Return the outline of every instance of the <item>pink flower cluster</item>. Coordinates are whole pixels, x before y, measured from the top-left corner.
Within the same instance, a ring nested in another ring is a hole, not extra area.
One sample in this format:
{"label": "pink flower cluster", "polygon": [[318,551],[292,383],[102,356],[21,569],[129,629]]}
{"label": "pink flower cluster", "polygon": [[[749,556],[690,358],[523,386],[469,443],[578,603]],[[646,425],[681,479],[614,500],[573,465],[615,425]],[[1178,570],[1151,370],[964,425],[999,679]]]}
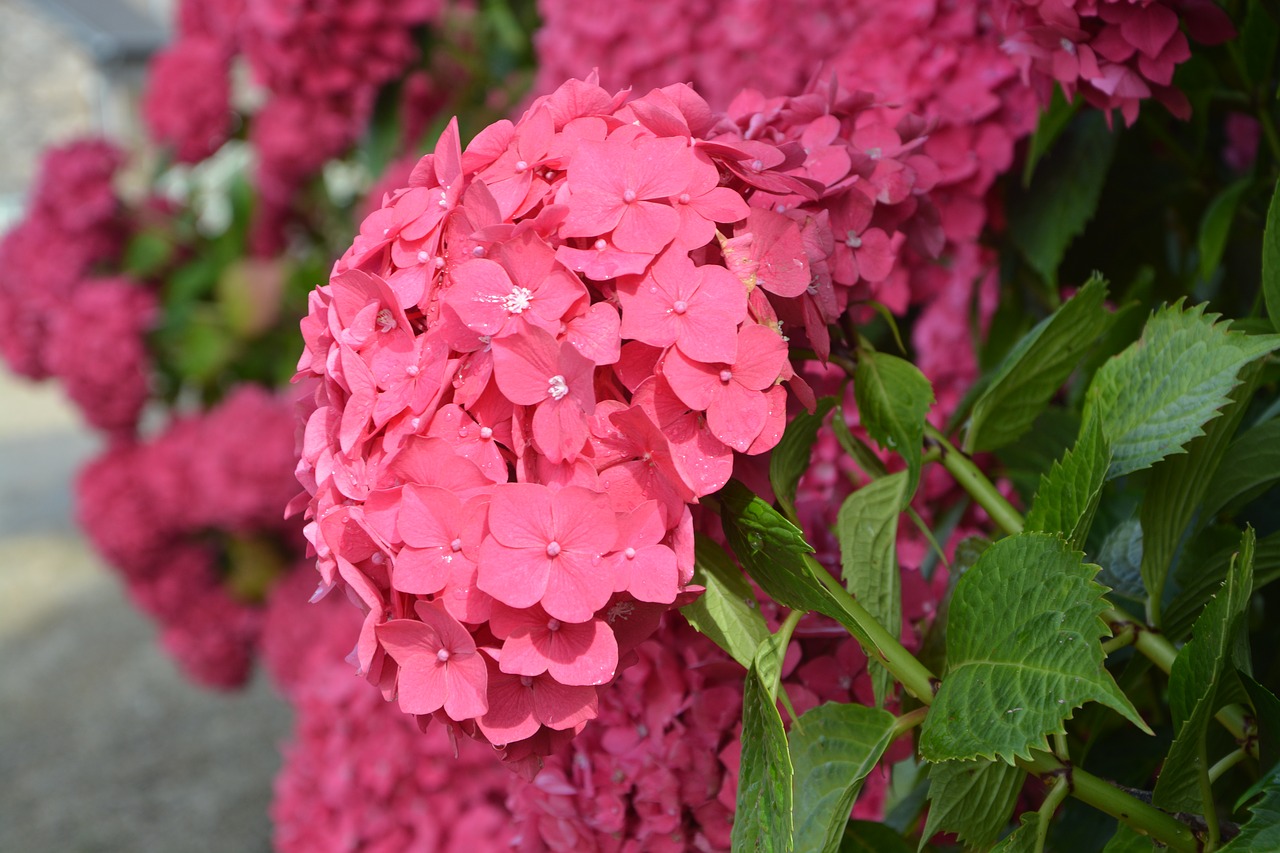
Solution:
{"label": "pink flower cluster", "polygon": [[74,296],[52,320],[49,326],[45,358],[49,372],[62,382],[65,391],[91,425],[104,431],[132,433],[149,395],[147,377],[150,365],[145,336],[159,313],[155,294],[143,285],[124,277],[85,280],[77,286]]}
{"label": "pink flower cluster", "polygon": [[534,91],[547,93],[566,80],[598,67],[602,85],[611,88],[630,87],[638,92],[675,81],[689,81],[716,109],[723,109],[743,88],[755,88],[772,95],[801,92],[827,58],[836,55],[867,16],[857,8],[863,3],[840,0],[626,0],[596,6],[588,16],[574,0],[537,0],[542,26],[533,39],[538,62]]}
{"label": "pink flower cluster", "polygon": [[[936,169],[918,151],[922,126],[908,118],[887,126],[867,110],[870,100],[827,87],[787,100],[744,94],[728,116],[718,116],[686,85],[667,87],[630,102],[589,82],[572,81],[535,103],[518,122],[493,124],[462,151],[454,125],[402,188],[369,216],[327,285],[312,293],[298,375],[320,377],[298,473],[309,494],[307,536],[317,551],[322,593],[342,585],[366,613],[357,649],[359,668],[408,714],[441,716],[531,762],[598,714],[597,687],[613,680],[629,650],[652,631],[661,612],[679,603],[692,572],[692,503],[721,487],[733,471],[735,452],[757,456],[776,445],[786,421],[785,381],[806,401],[813,397],[790,368],[780,319],[818,351],[856,286],[888,276],[898,247],[909,239],[925,248],[940,240],[924,193]],[[870,154],[852,140],[858,128],[874,133],[880,149]]]}
{"label": "pink flower cluster", "polygon": [[1191,57],[1187,35],[1203,43],[1216,44],[1234,37],[1234,28],[1225,11],[1210,0],[994,0],[994,10],[1007,36],[1004,46],[1025,77],[1036,89],[1045,104],[1056,82],[1070,100],[1078,91],[1088,103],[1106,112],[1119,108],[1127,124],[1135,122],[1142,101],[1153,96],[1179,118],[1188,118],[1191,108],[1186,96],[1173,86],[1174,68]]}
{"label": "pink flower cluster", "polygon": [[[261,622],[258,607],[239,597],[229,584],[232,574],[268,577],[278,569],[273,563],[302,548],[295,526],[280,519],[280,508],[293,492],[294,430],[291,407],[266,391],[243,384],[217,406],[200,414],[177,418],[154,439],[138,441],[121,436],[81,472],[77,483],[78,519],[96,548],[123,576],[133,601],[160,622],[163,643],[194,680],[212,686],[235,687],[248,675]],[[267,564],[254,567],[234,564],[235,559],[265,555]],[[230,544],[237,540],[259,545],[245,556]]]}
{"label": "pink flower cluster", "polygon": [[[144,97],[144,118],[154,139],[172,146],[178,159],[193,163],[211,155],[235,129],[236,118],[230,105],[232,60],[242,54],[255,82],[266,90],[266,101],[250,120],[248,136],[257,154],[257,185],[266,200],[265,220],[277,220],[290,205],[297,190],[329,160],[345,153],[367,127],[382,87],[402,76],[419,55],[414,29],[441,17],[443,0],[247,0],[184,0],[179,10],[178,40],[153,60]],[[434,100],[409,96],[406,106],[434,106]],[[420,117],[409,115],[406,123],[420,122]]]}
{"label": "pink flower cluster", "polygon": [[[519,833],[515,847],[522,851],[586,851],[590,853],[650,851],[728,851],[736,800],[741,741],[742,668],[681,620],[669,620],[653,641],[640,646],[638,663],[620,675],[616,687],[601,696],[599,717],[578,738],[552,755],[541,773],[528,785],[513,783],[509,804]],[[783,662],[783,686],[799,714],[825,702],[873,702],[864,654],[841,628],[817,616],[802,622]],[[878,818],[881,813],[888,774],[878,769],[870,775],[853,812],[857,818]],[[898,760],[911,752],[905,741],[890,749],[889,761]]]}
{"label": "pink flower cluster", "polygon": [[[920,305],[930,330],[914,339],[922,367],[944,399],[956,401],[976,376],[968,310],[976,287],[981,294],[982,317],[989,316],[996,285],[992,256],[977,243],[989,219],[988,193],[996,178],[1012,166],[1016,143],[1036,126],[1037,106],[1033,91],[1020,80],[1016,64],[1001,48],[1003,33],[994,25],[991,0],[875,2],[871,0],[788,0],[782,3],[751,0],[705,0],[693,3],[612,3],[606,13],[584,17],[563,0],[541,0],[544,26],[535,39],[541,67],[538,83],[544,92],[562,76],[596,65],[605,80],[642,89],[674,79],[690,79],[717,108],[727,105],[744,86],[756,86],[771,94],[793,92],[814,75],[833,74],[844,88],[875,93],[880,124],[890,124],[907,111],[926,118],[930,127],[920,150],[937,164],[932,193],[947,240],[942,265],[909,251],[884,280],[872,282],[865,293],[899,314]],[[875,127],[863,128],[854,141],[866,150],[882,146]],[[790,38],[803,38],[803,46],[791,47]]]}
{"label": "pink flower cluster", "polygon": [[75,302],[73,295],[97,265],[113,260],[122,249],[126,227],[122,208],[111,183],[124,160],[123,153],[108,142],[90,138],[48,150],[43,157],[25,218],[0,241],[0,352],[14,372],[33,379],[44,379],[52,372],[49,361],[53,327]]}
{"label": "pink flower cluster", "polygon": [[460,853],[507,849],[514,832],[504,801],[512,777],[484,746],[466,739],[452,742],[441,727],[424,735],[412,721],[385,703],[349,670],[342,658],[361,628],[357,611],[332,598],[312,607],[306,601],[312,585],[307,572],[299,570],[274,587],[265,614],[263,653],[267,667],[295,708],[295,729],[276,783],[272,810],[275,850],[323,853],[366,850]]}

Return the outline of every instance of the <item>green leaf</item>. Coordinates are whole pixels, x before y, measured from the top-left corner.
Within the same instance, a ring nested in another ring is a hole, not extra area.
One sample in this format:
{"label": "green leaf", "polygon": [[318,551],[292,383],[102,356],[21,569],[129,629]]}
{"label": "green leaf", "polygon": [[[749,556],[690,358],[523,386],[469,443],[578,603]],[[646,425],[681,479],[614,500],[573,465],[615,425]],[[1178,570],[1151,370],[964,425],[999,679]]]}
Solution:
{"label": "green leaf", "polygon": [[1041,836],[1041,815],[1037,812],[1026,812],[1021,815],[1019,828],[1003,839],[992,849],[992,853],[1041,853],[1043,849],[1043,840]]}
{"label": "green leaf", "polygon": [[1201,501],[1255,390],[1260,371],[1254,366],[1247,366],[1242,371],[1243,383],[1231,391],[1230,401],[1223,409],[1221,415],[1208,423],[1203,434],[1187,443],[1185,453],[1166,458],[1154,467],[1140,511],[1143,542],[1141,570],[1143,583],[1148,593],[1148,615],[1152,624],[1161,625],[1161,607],[1166,579],[1178,547]]}
{"label": "green leaf", "polygon": [[1240,833],[1229,843],[1219,849],[1220,853],[1273,853],[1280,848],[1280,780],[1273,780],[1272,784],[1264,789],[1262,798],[1250,807],[1251,816],[1249,821],[1242,826]]}
{"label": "green leaf", "polygon": [[839,853],[913,853],[912,848],[903,836],[882,822],[851,820],[846,825],[839,847]]}
{"label": "green leaf", "polygon": [[[1246,673],[1238,673],[1239,677],[1253,707],[1257,730],[1258,756],[1260,766],[1271,766],[1270,775],[1280,781],[1280,724],[1280,699]],[[1257,588],[1257,578],[1255,574],[1255,591]]]}
{"label": "green leaf", "polygon": [[1219,266],[1240,200],[1252,184],[1254,178],[1250,176],[1241,179],[1228,186],[1214,198],[1206,210],[1201,221],[1198,245],[1200,257],[1199,274],[1202,279],[1209,280]]}
{"label": "green leaf", "polygon": [[[1162,628],[1171,641],[1181,639],[1187,632],[1204,606],[1225,582],[1228,570],[1239,545],[1239,531],[1233,527],[1215,527],[1204,531],[1191,542],[1182,558],[1176,576],[1180,589],[1165,612]],[[1280,577],[1280,532],[1274,532],[1257,542],[1254,554],[1254,587],[1259,589]]]}
{"label": "green leaf", "polygon": [[1228,574],[1226,587],[1207,605],[1195,624],[1192,639],[1179,652],[1170,671],[1169,700],[1175,736],[1153,793],[1153,804],[1168,811],[1194,811],[1202,813],[1214,804],[1202,802],[1202,774],[1208,773],[1204,756],[1205,736],[1214,714],[1222,704],[1223,688],[1232,669],[1231,658],[1253,586],[1253,555],[1255,540],[1252,529],[1246,529],[1239,554]]}
{"label": "green leaf", "polygon": [[1141,574],[1141,566],[1143,550],[1143,529],[1138,519],[1131,518],[1119,524],[1107,534],[1098,550],[1097,559],[1103,568],[1098,577],[1099,581],[1111,588],[1113,593],[1138,602],[1144,601],[1147,595]]}
{"label": "green leaf", "polygon": [[1280,346],[1280,335],[1250,336],[1232,332],[1214,322],[1219,315],[1205,315],[1203,305],[1184,310],[1180,303],[1154,311],[1139,340],[1099,369],[1086,395],[1085,414],[1096,413],[1111,445],[1113,457],[1110,472],[1112,479],[1147,467],[1169,455],[1179,452],[1189,441],[1203,433],[1201,426],[1216,415],[1238,382],[1237,375],[1245,365]]}
{"label": "green leaf", "polygon": [[1036,167],[1040,160],[1062,134],[1078,111],[1084,99],[1068,102],[1058,86],[1054,86],[1052,93],[1050,103],[1042,112],[1035,131],[1029,144],[1022,179],[1023,188],[1030,186]]}
{"label": "green leaf", "polygon": [[1014,443],[997,451],[996,455],[1001,465],[1002,475],[1008,478],[1017,490],[1026,505],[1030,505],[1043,477],[1050,469],[1077,441],[1082,425],[1079,413],[1052,405],[1036,419],[1031,430]]}
{"label": "green leaf", "polygon": [[838,408],[832,420],[833,430],[840,445],[855,461],[864,473],[871,479],[877,479],[884,476],[888,473],[886,466],[869,446],[863,441],[852,433],[845,420],[842,408]]}
{"label": "green leaf", "polygon": [[1098,336],[1107,327],[1108,313],[1104,304],[1107,294],[1106,280],[1095,273],[1075,296],[1038,324],[1005,356],[983,394],[975,403],[970,419],[964,447],[968,453],[993,450],[1011,443],[1028,430]]}
{"label": "green leaf", "polygon": [[1211,518],[1225,509],[1237,508],[1256,498],[1280,480],[1280,417],[1253,427],[1236,438],[1228,448],[1206,491],[1203,508],[1205,516]]}
{"label": "green leaf", "polygon": [[1103,597],[1105,588],[1093,581],[1099,567],[1087,564],[1060,537],[1041,533],[1025,533],[998,540],[958,582],[950,609],[947,642],[948,669],[922,728],[920,751],[928,761],[998,758],[1011,763],[1015,757],[1030,758],[1033,749],[1048,750],[1048,734],[1066,733],[1062,722],[1087,701],[1101,702],[1150,732],[1105,668],[1099,638],[1109,633],[1099,614],[1108,606]]}
{"label": "green leaf", "polygon": [[123,270],[135,279],[147,279],[157,275],[171,262],[175,255],[175,246],[171,238],[165,231],[154,228],[147,228],[137,232],[126,245],[122,262]]}
{"label": "green leaf", "polygon": [[769,474],[772,487],[776,498],[790,516],[795,516],[794,501],[797,484],[810,465],[811,451],[819,429],[836,402],[835,397],[826,397],[818,401],[815,412],[800,412],[787,427],[781,439],[770,455]]}
{"label": "green leaf", "polygon": [[1003,762],[978,760],[974,761],[951,761],[930,766],[930,785],[928,794],[930,806],[921,843],[940,831],[955,833],[968,846],[984,848],[993,844],[1009,821],[1027,774],[1015,766]]}
{"label": "green leaf", "polygon": [[695,540],[695,567],[693,583],[705,587],[705,592],[680,611],[694,628],[708,637],[746,668],[750,668],[756,651],[770,633],[759,608],[753,589],[729,556],[714,540],[699,534]]}
{"label": "green leaf", "polygon": [[899,351],[905,355],[907,351],[903,341],[896,317],[887,305],[875,300],[870,300],[863,304],[876,311],[888,328]]}
{"label": "green leaf", "polygon": [[1116,135],[1110,132],[1102,115],[1093,111],[1084,112],[1065,130],[1054,150],[1044,161],[1031,186],[1025,191],[1012,193],[1009,203],[1009,235],[1014,245],[1045,282],[1056,288],[1058,268],[1069,245],[1094,215],[1116,146]]}
{"label": "green leaf", "polygon": [[1280,26],[1262,2],[1250,2],[1240,31],[1239,48],[1244,60],[1244,67],[1250,84],[1269,81],[1280,38]]}
{"label": "green leaf", "polygon": [[1024,530],[1060,533],[1074,548],[1082,548],[1094,518],[1112,459],[1110,449],[1097,416],[1085,420],[1074,446],[1041,478],[1040,485],[1026,518]]}
{"label": "green leaf", "polygon": [[1278,181],[1270,204],[1263,238],[1262,261],[1262,285],[1267,312],[1274,328],[1280,331],[1280,181]]}
{"label": "green leaf", "polygon": [[815,550],[804,540],[802,532],[773,508],[736,480],[732,480],[718,493],[722,502],[722,525],[729,545],[745,569],[767,594],[784,607],[824,613],[838,621],[866,646],[873,645],[863,629],[817,576],[816,571],[825,571],[816,562],[805,558]]}
{"label": "green leaf", "polygon": [[[846,587],[879,623],[896,638],[899,634],[901,622],[901,583],[895,548],[899,517],[907,481],[907,472],[899,472],[870,483],[855,491],[845,500],[838,513],[836,529],[842,555],[842,578]],[[881,707],[893,680],[882,664],[870,662],[876,706]]]}
{"label": "green leaf", "polygon": [[1141,834],[1131,828],[1126,824],[1120,823],[1116,832],[1108,842],[1102,853],[1150,853],[1154,850],[1153,843],[1150,837]]}
{"label": "green leaf", "polygon": [[894,716],[885,711],[854,704],[827,703],[804,713],[793,727],[790,736],[790,748],[794,770],[795,834],[796,849],[805,851],[832,851],[838,848],[856,796],[865,778],[876,765],[891,741],[895,722]]}
{"label": "green leaf", "polygon": [[[744,687],[742,744],[735,819],[731,837],[732,851],[760,851],[764,853],[781,853],[792,850],[792,765],[785,731],[769,685],[762,679],[757,660],[750,668]],[[767,638],[760,648],[764,655],[773,655]]]}
{"label": "green leaf", "polygon": [[897,451],[907,462],[909,477],[906,500],[910,500],[918,483],[921,466],[923,430],[927,413],[935,398],[929,382],[915,366],[903,359],[873,351],[860,351],[854,378],[854,389],[861,422],[871,437],[883,447]]}

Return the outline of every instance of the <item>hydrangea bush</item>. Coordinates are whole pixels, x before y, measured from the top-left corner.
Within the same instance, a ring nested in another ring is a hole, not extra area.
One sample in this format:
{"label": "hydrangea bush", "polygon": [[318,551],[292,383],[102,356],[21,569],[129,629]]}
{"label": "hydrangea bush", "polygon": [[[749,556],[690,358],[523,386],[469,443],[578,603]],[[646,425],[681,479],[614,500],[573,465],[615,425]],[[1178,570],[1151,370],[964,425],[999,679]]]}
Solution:
{"label": "hydrangea bush", "polygon": [[[1276,529],[1277,218],[1276,18],[1267,2],[723,2],[614,4],[591,11],[547,0],[533,45],[529,5],[242,0],[180,4],[179,40],[157,60],[145,104],[151,132],[194,168],[170,171],[194,190],[125,204],[111,184],[123,156],[99,142],[52,153],[26,220],[0,245],[0,349],[23,375],[56,378],[109,441],[80,479],[81,522],[192,677],[222,687],[241,682],[258,654],[298,716],[272,809],[279,849],[763,850],[1078,849],[1273,850],[1276,803]],[[297,436],[285,397],[262,389],[291,373],[303,313]],[[506,120],[522,64],[537,52],[535,93]],[[283,521],[296,437],[303,486]],[[200,189],[229,170],[229,192]]]}

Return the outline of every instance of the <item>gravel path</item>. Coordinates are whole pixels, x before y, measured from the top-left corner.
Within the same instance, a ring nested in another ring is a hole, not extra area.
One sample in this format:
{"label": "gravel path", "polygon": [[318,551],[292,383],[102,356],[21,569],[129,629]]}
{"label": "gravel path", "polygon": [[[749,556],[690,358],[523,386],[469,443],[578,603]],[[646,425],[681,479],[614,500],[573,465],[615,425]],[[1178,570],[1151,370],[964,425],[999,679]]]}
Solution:
{"label": "gravel path", "polygon": [[278,745],[288,734],[289,712],[261,678],[243,693],[213,694],[186,683],[156,645],[154,628],[125,601],[121,587],[76,534],[70,514],[70,481],[77,466],[94,451],[94,444],[51,387],[32,387],[0,374],[0,661],[0,851],[253,851],[270,849],[270,824],[266,813],[272,777],[280,765]]}

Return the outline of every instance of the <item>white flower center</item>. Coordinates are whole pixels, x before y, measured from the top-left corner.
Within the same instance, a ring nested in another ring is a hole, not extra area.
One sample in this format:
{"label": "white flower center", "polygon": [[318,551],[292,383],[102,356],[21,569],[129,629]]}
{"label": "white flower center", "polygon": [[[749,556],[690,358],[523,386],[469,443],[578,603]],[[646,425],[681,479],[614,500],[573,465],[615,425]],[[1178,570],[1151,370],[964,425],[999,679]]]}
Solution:
{"label": "white flower center", "polygon": [[458,553],[462,548],[462,542],[460,538],[454,538],[450,544],[451,550]]}
{"label": "white flower center", "polygon": [[729,369],[725,369],[720,371],[719,376],[721,383],[728,383],[732,378],[732,373]]}
{"label": "white flower center", "polygon": [[627,547],[624,552],[626,559],[631,560],[635,559],[636,552],[633,547]]}
{"label": "white flower center", "polygon": [[561,375],[554,375],[548,381],[549,385],[548,389],[548,393],[551,398],[558,401],[564,397],[568,392],[568,387],[565,378]]}
{"label": "white flower center", "polygon": [[532,293],[529,289],[516,286],[502,301],[502,306],[508,313],[515,314],[520,314],[531,305]]}
{"label": "white flower center", "polygon": [[678,300],[673,303],[672,309],[677,315],[682,315],[686,312],[688,307],[686,302],[683,300]]}
{"label": "white flower center", "polygon": [[553,540],[546,545],[546,552],[547,556],[553,558],[557,556],[561,553],[561,547],[559,543]]}
{"label": "white flower center", "polygon": [[447,662],[450,657],[450,652],[446,649],[441,648],[437,653],[436,658],[441,662]]}
{"label": "white flower center", "polygon": [[395,328],[396,322],[393,314],[391,310],[387,308],[383,308],[377,313],[375,322],[379,331],[385,333]]}

